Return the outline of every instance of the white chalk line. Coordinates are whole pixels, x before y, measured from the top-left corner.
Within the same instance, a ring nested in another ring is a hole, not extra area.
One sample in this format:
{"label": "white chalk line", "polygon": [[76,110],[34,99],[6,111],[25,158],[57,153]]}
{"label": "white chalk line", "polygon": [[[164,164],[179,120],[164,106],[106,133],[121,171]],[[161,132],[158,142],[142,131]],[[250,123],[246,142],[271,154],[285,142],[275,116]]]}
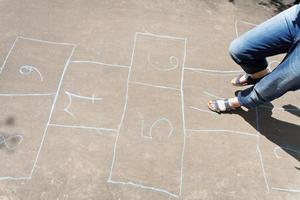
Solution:
{"label": "white chalk line", "polygon": [[43,93],[45,94],[41,93],[43,94],[36,93],[30,94],[31,93],[25,94],[7,94],[9,93],[3,94],[4,93],[0,94],[0,96],[5,97],[16,97],[31,96],[51,96],[56,94],[54,93]]}
{"label": "white chalk line", "polygon": [[300,193],[300,189],[289,189],[283,188],[273,187],[270,189],[275,190],[285,192]]}
{"label": "white chalk line", "polygon": [[273,106],[275,107],[270,106],[260,105],[259,107],[266,109],[276,110],[285,111],[293,111],[300,112],[300,110],[296,108],[289,108],[277,107]]}
{"label": "white chalk line", "polygon": [[49,126],[59,127],[66,128],[82,129],[93,130],[100,131],[115,132],[118,130],[116,129],[106,128],[92,127],[88,126],[72,125],[66,125],[60,124],[50,123]]}
{"label": "white chalk line", "polygon": [[237,20],[236,18],[235,23],[235,29],[236,37],[239,37],[238,24],[239,23],[243,23],[251,26],[255,26],[254,27],[258,25],[250,22],[249,22],[241,20]]}
{"label": "white chalk line", "polygon": [[32,73],[34,71],[36,71],[38,74],[41,82],[43,82],[44,79],[42,74],[41,73],[36,67],[29,65],[24,65],[19,68],[19,73],[23,75],[28,75]]}
{"label": "white chalk line", "polygon": [[129,82],[131,74],[132,69],[133,61],[135,50],[137,37],[137,33],[135,33],[133,44],[133,48],[131,57],[131,61],[128,74],[126,85],[126,89],[125,102],[123,109],[123,111],[121,119],[117,129],[117,133],[113,150],[113,155],[110,172],[109,175],[107,182],[108,180],[108,182],[112,180],[112,175],[115,162],[116,158],[116,152],[118,141],[120,134],[120,130],[124,120],[127,108],[128,100],[129,86]]}
{"label": "white chalk line", "polygon": [[80,99],[92,101],[92,103],[93,105],[95,101],[99,101],[103,100],[103,98],[95,97],[93,93],[92,97],[84,96],[69,92],[70,91],[65,91],[65,93],[68,97],[69,102],[68,104],[64,109],[64,111],[73,117],[74,117],[74,113],[69,110],[72,104],[72,100],[73,96],[74,98],[78,98]]}
{"label": "white chalk line", "polygon": [[[118,141],[120,134],[120,130],[124,120],[127,109],[128,104],[128,100],[129,86],[133,61],[136,45],[137,35],[142,33],[135,32],[134,42],[133,49],[131,58],[131,62],[127,79],[127,84],[126,90],[125,103],[122,116],[121,119],[120,124],[119,124],[116,138],[114,147],[113,156],[110,172],[109,176],[107,181],[113,183],[112,178],[112,176],[114,165],[116,158],[116,150]],[[163,192],[165,190],[157,189],[153,191]],[[156,37],[158,36],[154,35],[148,33],[144,35],[147,35],[148,35]],[[178,198],[178,195],[175,195],[173,194],[174,197]],[[134,187],[134,183],[129,183],[129,185],[133,185]],[[185,49],[186,47],[186,38],[185,40]],[[181,182],[182,180],[182,175],[181,177]],[[143,186],[139,185],[137,185],[141,187]],[[184,70],[184,67],[181,69]],[[183,74],[182,73],[182,78],[183,78]],[[182,85],[183,83],[183,79],[182,80]],[[183,92],[182,88],[181,91],[182,92]],[[181,172],[182,174],[182,169]],[[169,193],[168,191],[167,194]],[[141,34],[143,35],[145,34]],[[167,36],[166,38],[168,38]],[[184,59],[185,61],[185,58]],[[183,108],[184,110],[184,107]],[[171,193],[170,194],[171,196]]]}
{"label": "white chalk line", "polygon": [[296,153],[300,154],[300,150],[296,150],[288,147],[280,146],[278,146],[274,148],[273,151],[274,154],[276,158],[279,158],[277,159],[281,158],[277,153],[277,152],[279,149],[282,150],[286,150]]}
{"label": "white chalk line", "polygon": [[68,96],[75,97],[81,99],[93,101],[91,102],[94,103],[94,101],[98,101],[103,100],[103,98],[97,97],[96,98],[93,94],[91,97],[87,96],[79,95],[74,93],[68,92],[70,91],[65,91],[65,92]]}
{"label": "white chalk line", "polygon": [[187,48],[187,38],[184,38],[184,44],[183,61],[183,65],[181,73],[181,95],[181,104],[182,116],[183,124],[182,122],[183,130],[183,142],[181,158],[181,163],[180,176],[179,195],[180,196],[182,196],[183,189],[184,171],[184,160],[186,145],[186,125],[185,114],[185,110],[184,91],[184,76],[186,60]]}
{"label": "white chalk line", "polygon": [[20,36],[16,37],[22,39],[26,40],[28,40],[32,41],[45,43],[49,44],[60,45],[73,46],[73,47],[77,45],[69,43],[56,42],[45,40],[32,38]]}
{"label": "white chalk line", "polygon": [[187,39],[182,37],[177,37],[166,35],[162,35],[146,32],[148,33],[142,32],[136,32],[136,35],[140,35],[149,36],[160,38],[166,39],[170,39],[181,40],[185,41]]}
{"label": "white chalk line", "polygon": [[0,177],[0,181],[7,180],[29,180],[33,178],[29,177],[18,177],[7,176],[3,177]]}
{"label": "white chalk line", "polygon": [[144,132],[144,121],[142,118],[141,123],[141,137],[144,138],[148,139],[152,139],[152,137],[150,136],[145,135]]}
{"label": "white chalk line", "polygon": [[259,158],[261,166],[262,172],[266,187],[268,194],[270,191],[270,189],[269,182],[266,175],[263,159],[262,154],[260,147],[260,134],[259,129],[260,131],[259,123],[259,119],[258,108],[255,108],[256,114],[256,123],[257,137],[258,135],[257,140],[257,144],[256,149],[259,156]]}
{"label": "white chalk line", "polygon": [[[75,45],[70,44],[66,43],[59,43],[42,40],[35,39],[31,38],[21,37],[23,36],[17,36],[13,43],[0,69],[0,74],[1,74],[4,68],[11,53],[15,46],[15,45],[19,38],[22,39],[34,41],[38,42],[42,42],[52,44],[66,45],[70,45],[74,47],[73,48],[70,58],[71,57],[75,49]],[[35,168],[36,163],[38,159],[39,154],[44,140],[48,124],[46,126],[42,139],[40,146],[38,150],[37,156],[31,171],[29,177],[14,177],[8,176],[4,177],[0,177],[0,180],[20,180],[31,179],[32,177],[33,172]],[[54,92],[52,95],[52,93],[50,94],[0,94],[0,96],[5,96],[9,97],[18,96],[47,96],[54,95]],[[68,63],[67,61],[66,65]]]}
{"label": "white chalk line", "polygon": [[102,65],[111,67],[120,68],[125,68],[127,69],[131,66],[122,65],[114,64],[110,64],[101,62],[93,61],[71,61],[71,63],[80,63],[95,64]]}
{"label": "white chalk line", "polygon": [[192,133],[195,132],[203,132],[218,133],[225,133],[223,134],[227,133],[236,134],[248,136],[254,137],[258,137],[257,134],[256,134],[245,132],[231,130],[221,129],[186,129],[186,131],[188,131]]}
{"label": "white chalk line", "polygon": [[218,114],[214,112],[207,110],[198,108],[193,106],[189,106],[190,108],[198,111],[208,113],[213,115],[218,116]]}
{"label": "white chalk line", "polygon": [[202,92],[208,96],[219,99],[225,99],[225,98],[215,95],[206,91],[204,91]]}
{"label": "white chalk line", "polygon": [[13,43],[6,57],[5,58],[5,59],[0,69],[0,74],[1,74],[3,70],[6,65],[8,59],[12,51],[13,50],[18,39],[18,38],[17,36]]}
{"label": "white chalk line", "polygon": [[124,182],[120,181],[108,180],[108,184],[109,183],[117,184],[128,185],[144,189],[149,190],[151,190],[157,192],[164,193],[173,197],[178,198],[179,198],[179,196],[164,189],[148,186],[142,185],[143,184],[138,184],[131,182]]}
{"label": "white chalk line", "polygon": [[52,116],[54,110],[58,97],[59,93],[61,89],[62,83],[66,72],[70,63],[71,58],[73,55],[76,48],[76,45],[73,45],[73,48],[69,57],[65,64],[64,69],[59,82],[58,84],[57,91],[52,104],[48,120],[44,131],[40,145],[38,151],[37,155],[32,168],[30,175],[30,177],[32,177],[35,167],[39,158],[40,153],[43,146],[44,142],[47,132]]}
{"label": "white chalk line", "polygon": [[180,89],[171,87],[157,85],[145,83],[140,82],[136,81],[129,81],[130,84],[134,84],[146,86],[157,88],[164,89],[166,89],[180,91]]}
{"label": "white chalk line", "polygon": [[244,72],[241,70],[215,70],[200,68],[192,68],[188,67],[190,68],[185,68],[185,70],[193,71],[194,72],[198,73],[202,73],[210,75],[218,75],[222,76],[220,75],[230,76],[242,73]]}
{"label": "white chalk line", "polygon": [[0,69],[0,74],[1,74],[4,68],[11,53],[15,46],[15,45],[19,38],[21,39],[33,41],[45,43],[52,44],[63,45],[74,46],[74,44],[67,43],[63,43],[53,42],[45,40],[42,40],[31,38],[21,36],[17,36],[12,45]]}

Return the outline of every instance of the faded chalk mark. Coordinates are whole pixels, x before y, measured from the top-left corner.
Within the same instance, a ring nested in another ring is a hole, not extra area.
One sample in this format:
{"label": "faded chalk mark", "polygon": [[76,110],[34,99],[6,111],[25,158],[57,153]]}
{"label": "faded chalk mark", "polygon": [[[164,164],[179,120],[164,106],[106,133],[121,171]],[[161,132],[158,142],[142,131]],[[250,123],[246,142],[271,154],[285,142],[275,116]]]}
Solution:
{"label": "faded chalk mark", "polygon": [[[149,65],[159,71],[166,71],[164,72],[175,70],[177,67],[178,69],[179,63],[178,58],[175,56],[170,56],[169,59],[169,63],[171,66],[172,67],[162,68],[157,60],[156,62],[151,61],[151,57],[150,53],[147,57],[147,58]],[[159,66],[161,67],[158,67]]]}
{"label": "faded chalk mark", "polygon": [[23,139],[23,135],[19,134],[16,134],[16,135],[5,137],[4,135],[0,135],[0,145],[2,145],[3,144],[6,148],[10,150],[14,150],[22,143]]}
{"label": "faded chalk mark", "polygon": [[292,152],[299,154],[300,154],[300,150],[296,150],[291,148],[279,146],[278,146],[274,148],[273,151],[274,154],[277,159],[283,158],[282,157],[278,155],[278,150],[282,150],[283,151],[284,150]]}
{"label": "faded chalk mark", "polygon": [[85,100],[88,100],[92,102],[93,105],[95,102],[96,101],[100,101],[104,98],[95,97],[94,93],[91,97],[89,97],[76,94],[66,91],[65,92],[65,93],[68,97],[69,98],[69,102],[67,106],[64,109],[64,111],[73,117],[74,117],[74,113],[69,110],[72,104],[72,98],[77,98]]}
{"label": "faded chalk mark", "polygon": [[157,119],[153,124],[152,124],[148,133],[148,134],[149,135],[145,134],[144,127],[144,121],[142,118],[141,123],[141,135],[143,138],[152,139],[153,139],[152,133],[154,128],[156,127],[160,124],[164,124],[164,123],[168,125],[170,129],[169,134],[168,132],[168,137],[169,137],[173,134],[174,130],[174,128],[172,124],[169,119],[168,119],[164,117]]}
{"label": "faded chalk mark", "polygon": [[215,95],[206,91],[202,92],[208,96],[219,99],[225,99],[225,98]]}
{"label": "faded chalk mark", "polygon": [[194,109],[192,110],[197,110],[198,111],[207,113],[218,116],[218,114],[214,112],[212,112],[208,110],[202,109],[195,107],[191,106],[188,108]]}
{"label": "faded chalk mark", "polygon": [[19,68],[19,73],[23,75],[31,75],[34,71],[38,73],[39,77],[41,82],[43,82],[44,79],[41,73],[36,67],[29,65],[24,65]]}
{"label": "faded chalk mark", "polygon": [[241,20],[235,20],[235,27],[236,37],[239,37],[240,36],[240,32],[238,30],[238,25],[239,23],[243,23],[247,25],[249,25],[253,27],[257,26],[258,25],[250,22],[249,22]]}

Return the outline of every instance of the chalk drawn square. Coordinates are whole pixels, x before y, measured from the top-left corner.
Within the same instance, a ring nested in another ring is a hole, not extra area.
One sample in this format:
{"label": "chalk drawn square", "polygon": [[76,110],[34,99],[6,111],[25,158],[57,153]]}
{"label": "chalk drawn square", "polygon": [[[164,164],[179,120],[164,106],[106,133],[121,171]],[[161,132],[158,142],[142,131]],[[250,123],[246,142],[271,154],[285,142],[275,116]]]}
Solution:
{"label": "chalk drawn square", "polygon": [[65,76],[52,119],[51,123],[58,124],[105,128],[116,129],[120,122],[124,107],[126,88],[126,84],[128,76],[128,68],[122,67],[114,67],[103,64],[87,63],[71,63],[69,66]]}
{"label": "chalk drawn square", "polygon": [[1,134],[0,143],[0,179],[7,177],[11,177],[15,178],[22,177],[29,177],[41,143],[43,134],[49,117],[49,113],[53,99],[48,96],[32,97],[25,96],[27,97],[0,97],[0,136]]}
{"label": "chalk drawn square", "polygon": [[266,194],[266,189],[256,148],[257,137],[223,132],[193,132],[187,131],[185,156],[184,163],[184,172],[183,195],[184,199],[248,199],[266,199],[262,197]]}
{"label": "chalk drawn square", "polygon": [[29,38],[17,37],[1,69],[2,73],[0,75],[0,93],[21,93],[32,94],[55,93],[65,65],[71,53],[73,46],[69,44],[58,43],[45,41],[42,41]]}
{"label": "chalk drawn square", "polygon": [[[193,71],[189,70],[185,70],[185,77],[184,87],[185,101],[186,127],[187,129],[216,130],[222,130],[235,131],[253,134],[257,133],[256,128],[256,114],[254,110],[247,112],[245,111],[233,112],[230,114],[218,114],[209,110],[207,106],[208,101],[216,99],[233,97],[236,90],[241,88],[232,87],[230,81],[237,74],[229,74],[213,73],[205,72],[197,70]],[[236,123],[239,126],[235,126]]]}
{"label": "chalk drawn square", "polygon": [[299,174],[300,166],[300,136],[299,132],[300,128],[300,111],[292,108],[288,110],[282,110],[269,104],[260,107],[258,112],[259,124],[259,131],[261,135],[260,144],[261,151],[268,180],[270,185],[270,189],[277,188],[285,190],[298,190],[300,193],[300,172]]}
{"label": "chalk drawn square", "polygon": [[141,33],[136,35],[136,42],[134,54],[133,58],[132,69],[130,80],[131,81],[141,82],[147,84],[151,84],[160,86],[169,87],[180,89],[181,79],[181,74],[184,60],[185,48],[185,40],[183,39],[165,38]]}
{"label": "chalk drawn square", "polygon": [[111,179],[113,183],[131,183],[161,190],[166,191],[175,195],[179,194],[181,178],[181,160],[183,149],[184,132],[183,130],[180,91],[169,90],[133,84],[129,84],[129,96],[127,108],[120,130],[116,146],[114,165],[112,167],[112,175]]}
{"label": "chalk drawn square", "polygon": [[[39,157],[38,164],[34,172],[34,176],[30,181],[26,181],[26,184],[22,184],[22,190],[27,191],[24,199],[70,199],[74,200],[85,199],[111,199],[111,192],[106,181],[108,172],[109,173],[113,148],[111,148],[114,143],[115,137],[109,132],[102,131],[101,134],[95,130],[69,129],[69,128],[54,127],[50,126],[47,132],[47,136],[45,144],[42,149]],[[82,184],[82,188],[78,186]]]}

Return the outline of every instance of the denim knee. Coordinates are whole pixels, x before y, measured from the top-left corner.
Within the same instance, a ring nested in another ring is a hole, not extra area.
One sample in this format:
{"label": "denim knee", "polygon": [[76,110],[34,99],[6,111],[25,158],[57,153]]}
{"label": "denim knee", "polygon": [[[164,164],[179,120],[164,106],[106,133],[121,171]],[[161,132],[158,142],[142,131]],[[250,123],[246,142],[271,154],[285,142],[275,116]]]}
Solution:
{"label": "denim knee", "polygon": [[257,55],[255,48],[251,47],[251,44],[248,43],[242,35],[241,37],[234,39],[231,43],[229,47],[229,51],[230,55],[235,62],[236,63],[241,66],[244,71],[249,74],[252,74],[258,72],[267,68],[268,64],[266,58],[262,58]]}
{"label": "denim knee", "polygon": [[230,55],[236,63],[240,65],[241,64],[242,56],[242,50],[241,46],[240,42],[241,43],[239,38],[234,39],[232,42],[231,42],[228,50]]}

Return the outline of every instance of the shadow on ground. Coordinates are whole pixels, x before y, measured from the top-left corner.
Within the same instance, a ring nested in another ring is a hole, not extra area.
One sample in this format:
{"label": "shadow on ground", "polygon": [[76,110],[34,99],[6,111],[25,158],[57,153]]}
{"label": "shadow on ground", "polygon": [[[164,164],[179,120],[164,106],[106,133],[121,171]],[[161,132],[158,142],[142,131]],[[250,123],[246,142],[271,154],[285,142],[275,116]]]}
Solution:
{"label": "shadow on ground", "polygon": [[[258,5],[264,6],[269,8],[273,10],[275,14],[281,12],[294,5],[299,3],[300,1],[300,0],[260,0],[258,3]],[[235,0],[229,0],[229,2],[235,3]]]}
{"label": "shadow on ground", "polygon": [[[254,118],[256,110],[252,110],[246,111],[239,109],[230,114],[236,114],[240,116],[253,127],[269,140],[275,144],[281,147],[287,153],[293,157],[300,162],[299,146],[300,148],[300,136],[299,132],[300,128],[300,125],[295,124],[275,118],[271,115],[273,114],[274,107],[271,103],[267,103],[257,109],[258,114],[259,118],[258,121],[255,116]],[[288,105],[283,106],[284,110],[300,118],[300,109],[293,105]]]}

